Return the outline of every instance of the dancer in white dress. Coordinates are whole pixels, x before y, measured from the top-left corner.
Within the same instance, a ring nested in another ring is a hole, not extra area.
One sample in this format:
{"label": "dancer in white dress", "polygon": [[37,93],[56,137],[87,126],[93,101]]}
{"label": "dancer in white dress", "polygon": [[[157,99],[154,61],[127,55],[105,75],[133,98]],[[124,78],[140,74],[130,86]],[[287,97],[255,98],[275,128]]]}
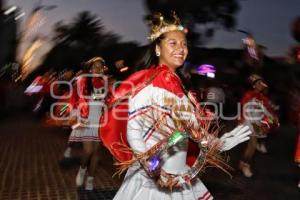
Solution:
{"label": "dancer in white dress", "polygon": [[[144,70],[135,74],[128,78],[128,81],[133,80],[140,85],[130,93],[128,104],[128,113],[127,132],[126,136],[129,146],[133,153],[133,158],[137,157],[161,142],[165,138],[157,128],[159,123],[166,123],[165,131],[169,132],[169,129],[175,127],[178,120],[189,120],[193,122],[193,126],[201,126],[197,122],[195,115],[195,109],[182,86],[180,79],[175,72],[178,67],[182,66],[186,58],[188,51],[186,38],[183,27],[179,23],[177,18],[174,14],[170,16],[171,21],[161,15],[154,15],[152,22],[152,33],[150,36],[152,43],[152,55],[155,51],[155,60],[149,63],[153,64],[148,70]],[[124,180],[113,200],[187,200],[214,199],[199,178],[192,179],[190,184],[181,181],[178,176],[187,172],[191,168],[186,164],[187,160],[188,143],[186,139],[169,148],[162,156],[160,175],[156,178],[150,177],[145,167],[147,164],[141,162],[135,162],[128,170]],[[220,141],[220,151],[228,150],[240,143],[249,139],[248,135],[250,134],[249,128],[241,126],[226,134],[219,139],[211,138]],[[105,131],[101,133],[101,137],[105,146],[109,149],[116,158],[120,161],[121,153],[116,151],[113,147],[116,143],[112,142],[115,139]],[[145,81],[141,83],[141,76],[143,76]],[[152,120],[147,119],[145,116],[151,116]]]}
{"label": "dancer in white dress", "polygon": [[95,57],[88,61],[87,64],[90,69],[90,74],[86,75],[80,75],[78,82],[78,89],[79,95],[77,108],[78,112],[77,116],[80,116],[79,122],[79,126],[73,130],[68,141],[73,142],[75,141],[83,143],[83,154],[81,158],[81,164],[78,172],[76,178],[76,186],[82,186],[87,172],[88,175],[86,179],[85,190],[94,190],[94,178],[97,166],[99,159],[99,144],[100,140],[98,135],[99,123],[104,103],[105,93],[105,87],[104,80],[98,75],[103,75],[107,70],[104,60],[100,57]]}

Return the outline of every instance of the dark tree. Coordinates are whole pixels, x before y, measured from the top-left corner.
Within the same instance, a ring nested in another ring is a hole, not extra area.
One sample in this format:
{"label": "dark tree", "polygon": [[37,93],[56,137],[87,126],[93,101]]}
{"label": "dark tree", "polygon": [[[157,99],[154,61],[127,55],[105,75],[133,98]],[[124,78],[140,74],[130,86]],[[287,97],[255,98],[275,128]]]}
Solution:
{"label": "dark tree", "polygon": [[108,45],[112,45],[118,43],[120,39],[118,35],[105,31],[104,27],[100,19],[98,19],[96,15],[92,15],[90,12],[85,11],[80,13],[74,18],[70,24],[59,22],[55,25],[54,31],[54,35],[53,39],[54,45],[45,58],[44,65],[46,65],[61,69],[61,68],[70,67],[74,68],[80,66],[82,62],[83,62],[94,56],[98,56],[102,54],[102,49]]}
{"label": "dark tree", "polygon": [[205,41],[213,37],[215,29],[223,28],[229,30],[234,28],[236,24],[235,15],[239,9],[238,1],[234,0],[183,0],[145,0],[145,4],[150,14],[157,11],[163,13],[171,11],[169,10],[174,10],[180,18],[184,24],[189,30],[189,40],[194,45],[205,43]]}
{"label": "dark tree", "polygon": [[80,13],[68,24],[61,22],[57,23],[54,28],[53,47],[45,57],[42,68],[46,69],[47,67],[55,68],[59,70],[63,69],[67,67],[75,69],[79,69],[83,62],[94,56],[102,56],[106,61],[109,67],[113,65],[114,61],[119,59],[123,59],[129,55],[131,51],[137,47],[137,44],[130,42],[120,42],[120,36],[112,32],[106,31],[101,21],[97,16],[85,11]]}
{"label": "dark tree", "polygon": [[92,15],[92,14],[86,11],[79,13],[73,20],[70,24],[64,24],[61,22],[57,23],[55,27],[55,32],[54,41],[58,43],[63,43],[77,47],[90,48],[94,46],[99,44],[101,37],[105,34],[104,32],[104,28],[100,19],[98,19],[96,15]]}

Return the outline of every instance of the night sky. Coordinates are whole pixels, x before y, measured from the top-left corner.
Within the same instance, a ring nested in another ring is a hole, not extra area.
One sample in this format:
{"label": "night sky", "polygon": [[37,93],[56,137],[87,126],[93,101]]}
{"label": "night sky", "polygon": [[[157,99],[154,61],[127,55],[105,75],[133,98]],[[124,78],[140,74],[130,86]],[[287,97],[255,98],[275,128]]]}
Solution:
{"label": "night sky", "polygon": [[[132,40],[137,41],[141,44],[145,44],[148,31],[146,26],[143,22],[142,18],[145,13],[145,9],[143,4],[143,0],[43,0],[43,5],[57,5],[57,8],[46,13],[47,21],[39,30],[43,34],[49,34],[54,23],[62,20],[67,21],[74,17],[78,12],[87,10],[99,16],[107,29],[121,35],[124,41]],[[300,0],[240,0],[240,5],[241,9],[237,15],[237,29],[244,29],[252,32],[258,43],[267,47],[267,54],[273,56],[282,56],[287,54],[289,46],[297,43],[291,36],[290,31],[290,26],[294,18],[300,15]],[[241,39],[244,35],[234,31],[230,32],[222,31],[217,31],[215,37],[206,45],[209,47],[241,48]],[[6,5],[16,5],[21,7],[26,13],[25,20],[32,8],[39,0],[6,0]]]}

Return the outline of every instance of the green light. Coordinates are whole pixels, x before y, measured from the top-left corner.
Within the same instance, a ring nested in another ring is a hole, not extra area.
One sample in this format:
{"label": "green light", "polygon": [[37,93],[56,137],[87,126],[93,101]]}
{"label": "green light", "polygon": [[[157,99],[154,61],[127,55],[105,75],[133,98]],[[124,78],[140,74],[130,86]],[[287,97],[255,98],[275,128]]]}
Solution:
{"label": "green light", "polygon": [[270,116],[269,119],[269,121],[272,125],[274,123],[273,119],[274,118]]}
{"label": "green light", "polygon": [[169,143],[172,144],[176,144],[177,142],[181,141],[186,138],[186,134],[182,133],[178,131],[176,131],[170,136],[169,141]]}
{"label": "green light", "polygon": [[68,104],[66,104],[61,108],[60,113],[61,116],[67,109],[68,107]]}

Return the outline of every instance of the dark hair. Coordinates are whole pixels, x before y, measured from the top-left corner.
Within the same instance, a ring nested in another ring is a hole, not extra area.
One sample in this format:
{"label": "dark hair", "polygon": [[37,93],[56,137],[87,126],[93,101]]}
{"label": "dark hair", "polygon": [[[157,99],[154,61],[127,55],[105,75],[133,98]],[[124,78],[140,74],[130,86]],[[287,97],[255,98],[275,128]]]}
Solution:
{"label": "dark hair", "polygon": [[155,51],[156,45],[159,45],[161,41],[165,38],[165,34],[163,34],[154,41],[148,45],[147,45],[145,50],[143,52],[138,60],[135,65],[135,71],[148,68],[154,65],[158,65],[158,58]]}
{"label": "dark hair", "polygon": [[[151,67],[151,66],[159,64],[158,63],[158,58],[156,55],[155,51],[156,45],[159,45],[164,38],[166,33],[165,33],[161,35],[148,45],[147,46],[136,63],[135,66],[135,71]],[[160,14],[161,13],[154,13],[151,15],[146,15],[145,19],[151,30],[154,27],[161,26],[161,18],[163,15],[163,19],[164,23],[170,24],[174,24],[177,19],[178,21],[178,19],[175,15],[174,11],[171,11]]]}
{"label": "dark hair", "polygon": [[[98,63],[103,66],[105,66],[105,62],[103,58],[101,57],[93,57],[93,58],[86,62],[85,63],[85,71],[86,73],[90,73],[90,72],[97,63]],[[93,88],[92,77],[87,77],[86,80],[86,95],[91,95],[93,90]]]}

